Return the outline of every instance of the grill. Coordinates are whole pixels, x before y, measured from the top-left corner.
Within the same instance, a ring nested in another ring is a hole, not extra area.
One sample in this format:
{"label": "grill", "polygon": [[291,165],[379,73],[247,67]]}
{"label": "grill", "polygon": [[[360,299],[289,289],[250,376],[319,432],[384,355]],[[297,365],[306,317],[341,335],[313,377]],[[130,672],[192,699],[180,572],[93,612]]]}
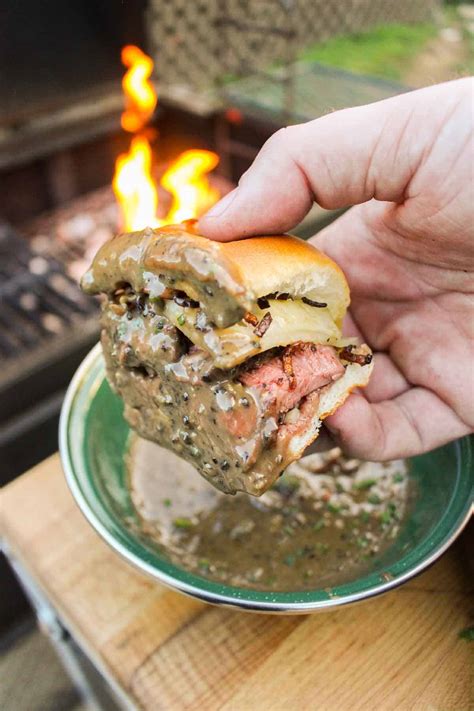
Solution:
{"label": "grill", "polygon": [[[76,366],[98,337],[98,303],[81,292],[78,282],[100,245],[112,236],[116,230],[118,215],[111,188],[107,187],[72,201],[67,207],[57,209],[23,226],[20,234],[4,223],[0,224],[0,427],[8,418],[25,416],[25,409],[36,406],[39,398],[49,397],[56,392],[59,401]],[[0,428],[0,447],[2,443],[2,432]]]}
{"label": "grill", "polygon": [[82,293],[75,281],[68,275],[63,265],[53,255],[41,253],[29,246],[26,241],[3,224],[0,228],[0,300],[2,307],[0,311],[0,365],[2,369],[1,382],[9,377],[8,372],[10,367],[25,370],[22,360],[36,356],[35,351],[49,345],[54,337],[64,337],[68,332],[80,327],[82,323],[96,313],[97,306]]}
{"label": "grill", "polygon": [[[0,455],[3,462],[0,478],[4,483],[53,451],[57,445],[57,418],[65,390],[76,368],[99,336],[98,302],[80,291],[78,282],[101,245],[116,233],[119,220],[118,210],[111,187],[107,186],[91,192],[24,225],[17,232],[4,223],[0,223]],[[222,176],[212,176],[211,182],[223,195],[234,186]],[[160,194],[162,209],[166,210],[167,193]],[[165,169],[163,165],[157,170],[158,174]]]}
{"label": "grill", "polygon": [[[55,449],[57,440],[57,418],[65,390],[73,372],[98,337],[98,302],[82,293],[74,276],[83,270],[89,252],[98,241],[107,239],[110,234],[103,226],[99,227],[92,218],[76,213],[75,222],[60,220],[55,231],[52,217],[44,220],[53,233],[38,233],[30,241],[4,223],[0,223],[0,456],[2,461],[0,483],[4,483]],[[65,225],[82,231],[83,239],[73,245],[53,237],[61,225],[64,232]]]}

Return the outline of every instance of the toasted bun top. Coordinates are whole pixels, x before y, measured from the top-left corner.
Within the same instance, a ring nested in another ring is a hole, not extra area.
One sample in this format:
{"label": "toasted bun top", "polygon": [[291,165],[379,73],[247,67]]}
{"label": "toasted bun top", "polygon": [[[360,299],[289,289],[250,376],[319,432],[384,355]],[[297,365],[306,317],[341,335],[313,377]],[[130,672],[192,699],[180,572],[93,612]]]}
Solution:
{"label": "toasted bun top", "polygon": [[199,282],[216,283],[240,308],[249,309],[257,298],[276,292],[289,294],[293,298],[304,297],[327,304],[334,320],[340,324],[349,304],[349,289],[343,272],[332,260],[307,242],[289,235],[264,236],[223,243],[209,240],[195,233],[192,224],[183,223],[118,236],[102,246],[82,282],[83,288],[90,293],[107,292],[113,290],[118,282],[128,281],[136,289],[147,287],[147,275],[175,272],[179,277],[179,289]]}

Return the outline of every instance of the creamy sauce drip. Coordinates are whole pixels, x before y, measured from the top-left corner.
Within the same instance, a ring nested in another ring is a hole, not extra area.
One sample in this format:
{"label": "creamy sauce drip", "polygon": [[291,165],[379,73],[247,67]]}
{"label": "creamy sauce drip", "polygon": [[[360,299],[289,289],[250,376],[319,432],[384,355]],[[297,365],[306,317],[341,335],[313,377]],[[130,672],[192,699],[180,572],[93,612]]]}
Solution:
{"label": "creamy sauce drip", "polygon": [[243,491],[259,496],[273,482],[292,457],[289,451],[288,440],[299,428],[309,427],[314,407],[311,394],[296,412],[297,423],[280,425],[266,402],[266,397],[255,388],[244,386],[237,378],[234,370],[224,371],[214,368],[213,359],[203,351],[190,349],[182,333],[166,318],[164,300],[128,292],[115,298],[104,299],[102,318],[103,331],[101,337],[109,382],[124,400],[124,414],[131,427],[143,437],[168,447],[193,464],[200,473],[217,488],[227,493]]}
{"label": "creamy sauce drip", "polygon": [[219,328],[228,326],[239,321],[245,312],[244,303],[250,304],[250,297],[234,278],[230,266],[218,259],[216,246],[207,239],[194,237],[191,242],[188,235],[170,229],[169,234],[162,230],[158,236],[152,229],[134,233],[119,235],[102,246],[91,267],[82,279],[82,287],[87,293],[112,292],[118,284],[125,281],[130,284],[136,292],[146,292],[152,297],[159,297],[165,288],[185,289],[189,295],[198,300],[206,314]]}

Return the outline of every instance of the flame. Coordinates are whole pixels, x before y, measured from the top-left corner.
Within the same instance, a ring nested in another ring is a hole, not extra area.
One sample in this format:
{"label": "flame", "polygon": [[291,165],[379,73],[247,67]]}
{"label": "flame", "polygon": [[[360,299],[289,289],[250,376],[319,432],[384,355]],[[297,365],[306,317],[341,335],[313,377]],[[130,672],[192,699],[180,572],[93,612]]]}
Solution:
{"label": "flame", "polygon": [[152,154],[150,144],[144,136],[135,136],[132,140],[130,149],[127,153],[119,155],[116,162],[115,174],[113,180],[113,189],[122,210],[124,228],[128,231],[132,231],[142,229],[146,226],[155,227],[159,225],[156,215],[157,214],[158,198],[157,191],[151,175]]}
{"label": "flame", "polygon": [[121,124],[123,129],[136,135],[132,138],[129,151],[117,157],[112,185],[117,200],[121,208],[123,229],[130,231],[196,218],[214,204],[220,197],[219,191],[210,185],[207,175],[219,163],[219,157],[211,151],[194,149],[183,152],[166,170],[160,182],[161,186],[171,193],[172,201],[168,214],[162,220],[158,216],[158,191],[152,175],[153,156],[151,146],[144,130],[154,111],[157,101],[157,94],[149,79],[153,70],[153,61],[138,48],[127,44],[121,52],[122,62],[128,69],[121,84],[126,98],[126,108],[122,115]]}
{"label": "flame", "polygon": [[173,201],[165,221],[175,223],[197,217],[211,207],[220,197],[219,191],[212,187],[207,179],[206,174],[215,168],[219,161],[218,155],[210,151],[193,149],[183,152],[166,171],[161,180],[161,185],[173,195]]}
{"label": "flame", "polygon": [[121,56],[122,63],[129,68],[122,79],[122,86],[126,99],[126,109],[123,113],[121,119],[122,128],[131,133],[135,133],[143,129],[153,114],[157,101],[157,92],[149,80],[154,66],[153,61],[137,47],[132,45],[127,45],[122,49]]}

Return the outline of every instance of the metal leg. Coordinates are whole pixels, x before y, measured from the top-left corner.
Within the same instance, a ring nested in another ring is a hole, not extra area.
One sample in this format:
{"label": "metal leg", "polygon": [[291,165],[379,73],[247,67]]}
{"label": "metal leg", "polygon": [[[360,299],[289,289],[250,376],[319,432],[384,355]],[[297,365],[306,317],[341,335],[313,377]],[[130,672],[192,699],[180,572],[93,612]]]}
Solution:
{"label": "metal leg", "polygon": [[[79,648],[48,599],[23,566],[2,541],[2,548],[35,612],[39,628],[50,640],[66,672],[85,703],[90,707],[91,711],[136,711],[136,707],[116,683],[105,677]],[[91,671],[87,674],[82,655],[93,670],[93,674],[100,680],[100,684],[104,691],[98,689],[99,683],[93,684]]]}

